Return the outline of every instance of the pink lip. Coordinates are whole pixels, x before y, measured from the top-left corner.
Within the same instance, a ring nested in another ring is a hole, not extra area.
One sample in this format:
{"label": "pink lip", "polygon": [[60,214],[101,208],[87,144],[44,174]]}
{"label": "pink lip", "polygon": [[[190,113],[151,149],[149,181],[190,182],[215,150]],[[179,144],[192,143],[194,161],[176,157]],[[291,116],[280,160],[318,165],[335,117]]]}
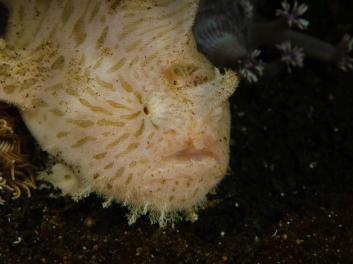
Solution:
{"label": "pink lip", "polygon": [[188,147],[175,152],[165,157],[158,162],[147,174],[152,173],[158,175],[163,174],[165,179],[170,178],[167,176],[174,177],[176,173],[183,171],[182,174],[185,175],[185,172],[188,171],[188,167],[191,169],[192,166],[200,166],[200,168],[205,168],[212,164],[216,164],[220,165],[220,162],[218,156],[208,149],[197,150],[193,148]]}

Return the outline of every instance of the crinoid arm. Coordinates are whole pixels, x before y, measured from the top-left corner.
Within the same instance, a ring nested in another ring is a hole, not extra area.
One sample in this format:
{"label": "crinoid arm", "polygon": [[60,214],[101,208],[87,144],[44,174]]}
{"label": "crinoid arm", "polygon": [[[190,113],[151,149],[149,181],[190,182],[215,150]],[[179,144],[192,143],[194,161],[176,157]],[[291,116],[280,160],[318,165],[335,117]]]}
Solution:
{"label": "crinoid arm", "polygon": [[[22,151],[22,147],[26,142],[26,138],[15,133],[16,118],[10,115],[10,113],[6,111],[7,106],[3,104],[0,104],[0,108],[4,108],[0,112],[0,186],[0,190],[7,189],[12,191],[13,195],[12,199],[17,199],[24,190],[28,197],[32,195],[30,189],[36,189],[34,174],[37,169],[32,163],[28,154]],[[0,203],[4,203],[1,197],[0,198]]]}

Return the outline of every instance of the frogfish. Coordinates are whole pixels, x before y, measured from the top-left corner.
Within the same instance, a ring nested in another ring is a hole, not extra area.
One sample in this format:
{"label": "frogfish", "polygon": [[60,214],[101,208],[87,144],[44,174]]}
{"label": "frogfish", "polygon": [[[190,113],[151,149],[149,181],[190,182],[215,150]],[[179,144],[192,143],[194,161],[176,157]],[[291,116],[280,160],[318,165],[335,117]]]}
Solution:
{"label": "frogfish", "polygon": [[29,130],[40,145],[50,156],[54,165],[45,172],[40,173],[39,178],[50,182],[75,199],[81,199],[93,192],[105,199],[104,207],[116,201],[127,207],[129,224],[133,224],[140,215],[148,214],[151,223],[158,223],[162,226],[183,217],[188,220],[197,220],[197,211],[207,200],[206,195],[215,188],[227,172],[229,160],[230,126],[230,113],[228,99],[234,92],[238,84],[238,78],[235,72],[227,70],[221,73],[198,51],[191,31],[198,7],[198,0],[101,0],[0,0],[10,13],[4,37],[0,41],[0,100],[16,106]]}

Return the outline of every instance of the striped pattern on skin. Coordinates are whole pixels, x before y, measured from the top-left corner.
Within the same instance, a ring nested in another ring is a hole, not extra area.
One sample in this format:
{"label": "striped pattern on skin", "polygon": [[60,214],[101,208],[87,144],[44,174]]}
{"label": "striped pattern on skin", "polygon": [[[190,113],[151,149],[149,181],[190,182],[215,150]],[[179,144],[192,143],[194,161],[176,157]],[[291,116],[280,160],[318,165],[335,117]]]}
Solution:
{"label": "striped pattern on skin", "polygon": [[74,0],[57,1],[1,0],[10,10],[10,20],[4,40],[0,44],[1,63],[0,68],[0,99],[19,106],[23,117],[30,130],[42,147],[60,162],[65,163],[78,178],[79,185],[70,194],[78,199],[92,192],[96,192],[107,199],[106,206],[112,201],[119,201],[131,208],[130,223],[134,222],[140,213],[150,212],[151,221],[162,225],[176,217],[177,211],[190,212],[205,201],[205,195],[219,182],[226,172],[228,162],[229,142],[229,112],[227,99],[234,91],[237,84],[237,76],[228,70],[223,76],[197,51],[191,28],[197,7],[197,1],[187,0],[116,1]]}

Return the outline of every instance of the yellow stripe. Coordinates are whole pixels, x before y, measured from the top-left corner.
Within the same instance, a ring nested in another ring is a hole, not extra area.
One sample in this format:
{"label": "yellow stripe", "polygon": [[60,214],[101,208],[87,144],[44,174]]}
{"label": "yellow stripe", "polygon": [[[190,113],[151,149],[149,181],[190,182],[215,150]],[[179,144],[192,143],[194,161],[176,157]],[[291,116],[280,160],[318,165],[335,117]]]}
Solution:
{"label": "yellow stripe", "polygon": [[120,75],[122,74],[118,74],[118,77],[119,81],[124,89],[128,92],[132,92],[133,89],[132,88],[130,84],[126,82],[122,76]]}
{"label": "yellow stripe", "polygon": [[89,108],[90,110],[94,112],[99,112],[110,116],[114,115],[111,112],[101,107],[91,105],[87,100],[83,99],[79,99],[80,103],[85,106]]}
{"label": "yellow stripe", "polygon": [[79,120],[67,119],[66,121],[69,123],[71,123],[79,126],[85,128],[90,127],[94,125],[94,122],[93,122],[89,120]]}
{"label": "yellow stripe", "polygon": [[79,140],[73,145],[70,147],[75,148],[76,148],[81,146],[85,144],[90,141],[95,141],[96,139],[96,138],[88,136],[86,136],[86,137]]}
{"label": "yellow stripe", "polygon": [[109,149],[115,146],[128,138],[130,135],[131,134],[127,133],[121,136],[117,139],[106,146],[106,149]]}
{"label": "yellow stripe", "polygon": [[125,56],[124,58],[123,58],[117,63],[115,65],[108,69],[107,73],[112,73],[118,70],[124,65],[127,60]]}
{"label": "yellow stripe", "polygon": [[97,121],[97,125],[102,126],[112,126],[121,127],[125,125],[125,123],[123,122],[118,122],[102,119]]}
{"label": "yellow stripe", "polygon": [[136,149],[138,148],[139,144],[140,143],[134,143],[130,144],[127,148],[127,149],[120,153],[114,156],[115,159],[119,159],[119,158],[124,156],[130,152],[131,152]]}

